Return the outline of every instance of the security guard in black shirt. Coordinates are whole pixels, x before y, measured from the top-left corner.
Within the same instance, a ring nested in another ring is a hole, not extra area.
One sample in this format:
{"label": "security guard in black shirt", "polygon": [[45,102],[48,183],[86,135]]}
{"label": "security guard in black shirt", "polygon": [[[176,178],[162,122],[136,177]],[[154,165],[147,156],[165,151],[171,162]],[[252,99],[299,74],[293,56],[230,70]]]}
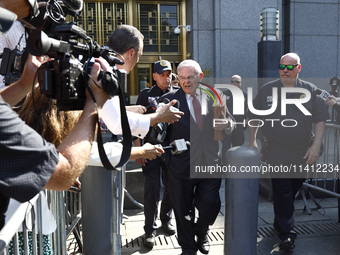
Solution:
{"label": "security guard in black shirt", "polygon": [[[289,53],[282,56],[279,67],[280,79],[266,84],[259,91],[253,103],[254,109],[259,110],[268,110],[269,114],[262,116],[252,113],[248,113],[249,118],[255,121],[250,121],[250,147],[257,148],[256,139],[256,133],[260,125],[262,133],[268,140],[268,147],[267,162],[268,166],[286,166],[286,169],[313,164],[319,157],[325,125],[325,121],[330,118],[325,104],[317,96],[314,90],[316,89],[315,85],[297,78],[301,70],[300,57],[294,53]],[[275,219],[274,220],[274,227],[278,232],[280,240],[279,248],[286,251],[295,247],[294,241],[297,234],[293,231],[294,223],[294,200],[296,195],[305,179],[301,175],[297,176],[292,173],[279,172],[274,175],[271,173],[272,181]],[[312,139],[312,129],[314,128],[315,135]],[[281,107],[282,97],[283,101],[285,107]],[[257,121],[254,119],[262,119],[262,122]]]}
{"label": "security guard in black shirt", "polygon": [[[157,227],[156,223],[158,211],[158,204],[160,196],[161,184],[160,180],[161,178],[161,172],[164,186],[164,192],[161,206],[160,217],[164,231],[169,235],[173,235],[175,232],[175,227],[171,224],[172,212],[172,207],[168,190],[165,157],[164,155],[153,160],[139,159],[135,161],[142,165],[143,173],[145,177],[144,194],[144,206],[145,224],[144,228],[145,234],[145,241],[144,245],[149,248],[153,248],[154,244]],[[160,60],[154,64],[154,68],[153,77],[157,84],[152,87],[142,90],[139,95],[136,104],[147,107],[147,113],[151,113],[155,111],[159,102],[159,97],[173,89],[170,85],[171,84],[172,70],[170,62],[165,60]],[[144,140],[153,144],[157,143],[152,134],[153,128],[150,128],[149,132],[146,136]],[[137,146],[141,146],[141,140],[137,139],[134,144]]]}

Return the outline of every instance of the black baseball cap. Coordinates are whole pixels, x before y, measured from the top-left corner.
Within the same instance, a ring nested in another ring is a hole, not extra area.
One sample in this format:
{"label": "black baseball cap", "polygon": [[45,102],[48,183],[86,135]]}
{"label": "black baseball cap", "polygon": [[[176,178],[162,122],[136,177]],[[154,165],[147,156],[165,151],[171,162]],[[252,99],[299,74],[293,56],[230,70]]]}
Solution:
{"label": "black baseball cap", "polygon": [[169,61],[165,60],[161,60],[154,63],[154,73],[162,74],[163,72],[168,70],[172,71],[171,65]]}

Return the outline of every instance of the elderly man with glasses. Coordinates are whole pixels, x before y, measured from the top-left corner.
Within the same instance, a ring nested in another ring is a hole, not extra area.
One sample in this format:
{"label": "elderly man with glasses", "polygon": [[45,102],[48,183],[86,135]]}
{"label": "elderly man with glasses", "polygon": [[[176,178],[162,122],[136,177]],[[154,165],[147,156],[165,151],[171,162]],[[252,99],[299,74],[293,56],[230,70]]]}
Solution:
{"label": "elderly man with glasses", "polygon": [[196,167],[205,166],[215,166],[220,163],[218,155],[218,143],[214,138],[214,131],[222,131],[231,132],[233,127],[230,124],[231,120],[230,115],[226,116],[227,123],[222,123],[213,125],[213,99],[207,96],[207,90],[200,85],[204,75],[198,62],[191,60],[184,60],[177,67],[180,89],[165,94],[164,97],[170,100],[175,99],[179,101],[179,109],[185,113],[183,117],[176,123],[169,125],[168,130],[167,139],[170,144],[179,139],[183,139],[191,144],[189,149],[180,154],[168,154],[168,174],[171,200],[174,209],[178,236],[178,242],[182,249],[182,255],[196,255],[198,250],[204,254],[209,254],[210,248],[208,234],[209,228],[215,221],[220,209],[220,202],[219,191],[221,183],[221,179],[217,178],[212,178],[212,175],[194,172]]}
{"label": "elderly man with glasses", "polygon": [[[270,114],[263,116],[248,114],[250,119],[269,119],[278,121],[269,122],[265,121],[261,131],[268,141],[267,166],[280,167],[304,168],[313,164],[319,157],[325,125],[325,121],[330,118],[324,103],[315,93],[316,86],[308,82],[298,78],[301,68],[300,57],[294,53],[287,53],[281,57],[279,68],[280,79],[265,84],[259,91],[253,103],[254,108],[258,110],[267,110],[273,108],[277,102],[277,108]],[[282,172],[275,175],[271,174],[272,181],[274,208],[274,227],[277,231],[280,239],[279,247],[283,250],[295,249],[294,241],[298,234],[293,230],[294,224],[294,200],[296,195],[305,179],[303,173],[299,175],[298,171],[291,173],[284,173]],[[256,140],[256,136],[258,129],[257,121],[251,121],[250,126],[250,147],[257,148]],[[292,125],[282,125],[283,122],[292,121]],[[307,114],[301,110],[302,106],[311,114]],[[286,114],[282,113],[283,107],[286,103]],[[291,102],[300,102],[305,101],[300,105]],[[287,89],[292,92],[286,93]],[[315,135],[312,134],[313,127]]]}

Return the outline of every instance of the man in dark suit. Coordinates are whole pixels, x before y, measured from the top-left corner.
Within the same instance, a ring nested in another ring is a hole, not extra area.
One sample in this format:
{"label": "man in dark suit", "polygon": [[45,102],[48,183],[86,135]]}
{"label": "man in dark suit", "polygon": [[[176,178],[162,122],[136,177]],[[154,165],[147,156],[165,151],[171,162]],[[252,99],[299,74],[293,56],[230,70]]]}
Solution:
{"label": "man in dark suit", "polygon": [[[210,247],[207,235],[209,228],[214,222],[220,210],[220,202],[219,191],[221,179],[212,179],[200,178],[199,174],[194,175],[195,166],[215,166],[219,164],[218,149],[218,143],[214,139],[212,100],[206,93],[198,88],[203,76],[201,68],[197,62],[193,60],[185,60],[179,64],[177,70],[181,88],[176,91],[168,93],[163,96],[171,100],[176,98],[179,102],[179,110],[185,113],[183,117],[176,123],[169,125],[167,138],[169,143],[182,138],[191,143],[190,149],[180,154],[171,154],[168,158],[168,174],[171,200],[173,204],[177,226],[178,240],[181,247],[183,255],[193,255],[199,250],[204,254],[208,254]],[[215,130],[223,131],[229,127],[229,123],[215,125]],[[195,208],[199,211],[199,215],[195,224]],[[194,240],[197,235],[197,242]]]}

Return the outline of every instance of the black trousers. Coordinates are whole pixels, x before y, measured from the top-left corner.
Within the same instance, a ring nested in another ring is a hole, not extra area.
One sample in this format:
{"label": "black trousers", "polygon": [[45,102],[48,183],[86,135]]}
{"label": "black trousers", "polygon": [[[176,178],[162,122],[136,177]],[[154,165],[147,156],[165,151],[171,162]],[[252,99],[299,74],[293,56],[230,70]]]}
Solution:
{"label": "black trousers", "polygon": [[172,217],[172,206],[169,192],[167,176],[167,167],[163,159],[159,157],[155,159],[147,162],[146,166],[142,168],[145,179],[144,188],[144,209],[145,221],[144,230],[146,234],[156,233],[157,227],[156,221],[158,216],[158,205],[160,200],[161,184],[161,180],[163,181],[164,189],[163,198],[161,204],[160,217],[162,224],[167,224]]}
{"label": "black trousers", "polygon": [[[214,223],[220,210],[221,203],[220,200],[219,191],[221,183],[221,179],[197,179],[185,180],[175,176],[169,170],[168,174],[170,187],[170,194],[174,209],[177,228],[178,240],[183,252],[194,253],[197,251],[195,237],[196,235],[201,236],[205,235],[209,229],[209,226]],[[198,210],[197,221],[195,224],[195,207]]]}
{"label": "black trousers", "polygon": [[[293,230],[294,224],[294,203],[295,197],[300,188],[305,180],[305,178],[291,178],[287,175],[288,178],[272,178],[273,199],[274,205],[274,210],[275,218],[274,220],[279,228],[278,236],[282,241],[289,237],[295,239],[297,235]],[[292,149],[286,148],[281,148],[277,145],[270,145],[267,161],[267,163],[273,166],[277,165],[290,166],[290,164],[299,165],[305,165],[306,159],[302,159],[305,154],[305,151],[300,151],[293,148]],[[294,177],[293,173],[290,177]]]}

